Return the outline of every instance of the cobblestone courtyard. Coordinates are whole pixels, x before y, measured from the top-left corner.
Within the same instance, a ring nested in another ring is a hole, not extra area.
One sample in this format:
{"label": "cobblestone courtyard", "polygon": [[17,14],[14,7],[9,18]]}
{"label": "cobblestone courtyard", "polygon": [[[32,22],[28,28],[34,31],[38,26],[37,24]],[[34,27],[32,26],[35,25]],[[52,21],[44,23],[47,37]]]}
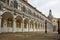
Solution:
{"label": "cobblestone courtyard", "polygon": [[6,33],[4,34],[0,34],[0,40],[60,40],[60,35],[59,35],[55,33],[48,34],[40,33]]}

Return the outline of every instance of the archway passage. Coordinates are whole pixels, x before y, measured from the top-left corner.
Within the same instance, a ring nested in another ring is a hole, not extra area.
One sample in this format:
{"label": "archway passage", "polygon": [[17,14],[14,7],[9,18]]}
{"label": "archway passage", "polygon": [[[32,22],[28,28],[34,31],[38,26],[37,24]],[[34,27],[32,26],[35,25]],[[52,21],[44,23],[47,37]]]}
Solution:
{"label": "archway passage", "polygon": [[27,17],[24,21],[24,28],[27,28],[29,23],[29,19],[28,21]]}
{"label": "archway passage", "polygon": [[35,22],[35,27],[37,30],[37,22]]}
{"label": "archway passage", "polygon": [[7,27],[13,27],[13,15],[9,12],[5,12],[2,16],[2,26],[3,28],[5,24]]}
{"label": "archway passage", "polygon": [[2,20],[1,25],[2,23],[1,28],[2,26],[2,32],[12,32],[13,28],[12,30],[13,26],[13,16],[10,12],[6,12],[2,14]]}
{"label": "archway passage", "polygon": [[40,23],[38,23],[38,28],[37,28],[39,32],[40,30]]}
{"label": "archway passage", "polygon": [[38,23],[38,29],[40,29],[40,23]]}
{"label": "archway passage", "polygon": [[34,28],[34,24],[32,20],[30,22],[30,28]]}
{"label": "archway passage", "polygon": [[16,19],[16,26],[17,28],[21,28],[22,20],[23,19],[19,16],[17,16]]}

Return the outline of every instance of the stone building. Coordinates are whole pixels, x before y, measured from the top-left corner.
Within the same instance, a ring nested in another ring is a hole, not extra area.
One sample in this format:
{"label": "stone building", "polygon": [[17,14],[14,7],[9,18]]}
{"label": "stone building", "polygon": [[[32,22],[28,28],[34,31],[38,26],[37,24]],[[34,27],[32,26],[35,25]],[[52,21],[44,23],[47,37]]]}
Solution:
{"label": "stone building", "polygon": [[45,31],[49,32],[53,32],[53,27],[52,23],[46,16],[42,14],[43,13],[39,11],[28,3],[27,0],[0,0],[0,33],[8,32],[6,33],[11,32],[47,32]]}
{"label": "stone building", "polygon": [[52,11],[50,9],[49,12],[48,19],[52,22],[53,26],[53,30],[54,32],[58,32],[58,19],[60,18],[56,18],[52,15]]}

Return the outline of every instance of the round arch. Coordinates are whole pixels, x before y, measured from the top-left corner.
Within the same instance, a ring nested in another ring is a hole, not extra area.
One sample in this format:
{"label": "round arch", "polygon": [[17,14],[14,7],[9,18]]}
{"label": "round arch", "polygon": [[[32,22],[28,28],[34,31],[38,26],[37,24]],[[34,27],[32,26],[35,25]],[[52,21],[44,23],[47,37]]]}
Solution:
{"label": "round arch", "polygon": [[13,27],[13,15],[9,12],[4,12],[6,13],[2,14],[2,26],[3,28],[3,23],[6,23],[7,27]]}
{"label": "round arch", "polygon": [[17,16],[16,19],[16,26],[17,28],[21,28],[21,24],[23,20],[21,16]]}
{"label": "round arch", "polygon": [[29,20],[30,19],[26,18],[24,20],[24,28],[27,28],[28,23],[29,25]]}
{"label": "round arch", "polygon": [[35,22],[35,27],[37,30],[37,22]]}
{"label": "round arch", "polygon": [[2,17],[1,26],[3,29],[2,33],[3,32],[12,32],[13,30],[13,17],[12,13],[8,12],[6,12],[2,14]]}
{"label": "round arch", "polygon": [[30,28],[34,28],[34,23],[32,19],[30,22]]}
{"label": "round arch", "polygon": [[38,28],[40,28],[40,23],[38,23]]}

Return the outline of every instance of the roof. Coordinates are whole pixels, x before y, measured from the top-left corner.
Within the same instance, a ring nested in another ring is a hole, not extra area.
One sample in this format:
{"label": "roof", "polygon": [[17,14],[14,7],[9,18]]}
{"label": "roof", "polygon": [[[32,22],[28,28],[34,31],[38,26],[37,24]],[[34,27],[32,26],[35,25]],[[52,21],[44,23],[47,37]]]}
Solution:
{"label": "roof", "polygon": [[44,14],[41,13],[43,12],[41,12],[34,7],[30,4],[28,2],[24,1],[24,2],[34,9],[38,12],[49,20]]}

